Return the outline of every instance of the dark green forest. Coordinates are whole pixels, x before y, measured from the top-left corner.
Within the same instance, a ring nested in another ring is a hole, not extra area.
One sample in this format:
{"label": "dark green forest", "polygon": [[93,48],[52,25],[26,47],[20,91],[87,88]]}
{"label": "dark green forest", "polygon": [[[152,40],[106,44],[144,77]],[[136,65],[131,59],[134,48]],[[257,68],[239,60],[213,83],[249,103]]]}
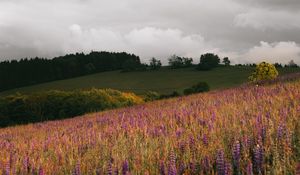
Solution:
{"label": "dark green forest", "polygon": [[107,71],[118,70],[129,71],[138,69],[143,66],[140,61],[139,57],[133,54],[129,54],[124,52],[120,53],[110,52],[92,52],[88,54],[80,53],[73,54],[69,54],[51,59],[39,58],[38,57],[29,59],[25,58],[17,61],[18,60],[5,61],[0,63],[0,91],[31,85],[52,81],[70,78],[101,72]]}

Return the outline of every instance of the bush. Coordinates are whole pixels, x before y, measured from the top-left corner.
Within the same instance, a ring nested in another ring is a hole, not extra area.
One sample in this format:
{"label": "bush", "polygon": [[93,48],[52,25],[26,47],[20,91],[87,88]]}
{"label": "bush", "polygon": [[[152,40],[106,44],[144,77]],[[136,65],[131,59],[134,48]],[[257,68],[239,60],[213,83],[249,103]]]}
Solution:
{"label": "bush", "polygon": [[164,94],[160,95],[160,98],[158,99],[163,99],[176,97],[180,96],[180,93],[176,92],[178,91],[174,91],[170,94]]}
{"label": "bush", "polygon": [[159,99],[160,97],[159,93],[153,91],[150,91],[146,92],[143,96],[145,101],[153,101]]}
{"label": "bush", "polygon": [[208,84],[205,82],[199,82],[198,84],[194,85],[190,88],[185,89],[184,91],[184,95],[188,95],[198,93],[210,91],[208,90],[210,89]]}
{"label": "bush", "polygon": [[198,70],[202,70],[206,71],[207,70],[211,70],[213,68],[218,66],[220,62],[220,60],[219,56],[212,53],[205,53],[207,54],[201,55],[200,59],[200,63],[199,63],[197,68]]}
{"label": "bush", "polygon": [[51,91],[39,93],[28,95],[17,94],[6,97],[0,98],[0,116],[1,120],[0,122],[0,126],[4,126],[18,124],[22,123],[37,122],[48,120],[62,119],[76,116],[91,112],[101,111],[107,109],[111,109],[119,107],[123,107],[142,103],[143,99],[139,97],[132,93],[126,93],[115,90],[108,89],[104,90],[100,89],[93,89],[85,91],[72,91],[68,92],[62,91]]}
{"label": "bush", "polygon": [[249,80],[252,82],[256,82],[266,80],[271,80],[275,79],[278,75],[278,72],[275,66],[271,64],[264,62],[263,62],[258,65],[257,64],[255,71],[251,74],[253,75],[249,76]]}

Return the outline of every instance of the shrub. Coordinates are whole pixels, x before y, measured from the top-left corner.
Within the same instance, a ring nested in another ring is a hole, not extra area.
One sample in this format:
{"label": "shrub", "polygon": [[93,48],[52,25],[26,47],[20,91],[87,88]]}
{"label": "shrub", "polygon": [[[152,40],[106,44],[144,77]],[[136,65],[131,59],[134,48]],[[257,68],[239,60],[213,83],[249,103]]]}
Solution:
{"label": "shrub", "polygon": [[184,90],[184,95],[188,95],[196,93],[206,92],[210,90],[208,89],[210,89],[208,84],[205,82],[201,82],[197,83],[196,85],[194,85],[191,87]]}
{"label": "shrub", "polygon": [[205,70],[203,71],[209,70],[213,68],[218,66],[220,62],[220,60],[219,56],[212,53],[207,53],[203,55],[201,55],[200,59],[200,63],[198,65],[197,69],[200,70]]}
{"label": "shrub", "polygon": [[278,75],[278,72],[275,66],[271,64],[264,62],[263,62],[258,65],[257,64],[255,71],[251,74],[253,75],[249,76],[249,80],[252,82],[256,82],[266,80],[271,80],[275,79]]}
{"label": "shrub", "polygon": [[163,99],[176,97],[180,96],[180,93],[176,92],[178,91],[174,91],[170,94],[164,94],[160,95],[159,99]]}
{"label": "shrub", "polygon": [[0,116],[1,120],[0,122],[0,126],[4,126],[23,123],[36,122],[48,120],[62,119],[76,116],[84,114],[84,113],[100,111],[107,109],[111,109],[120,107],[131,106],[129,105],[139,104],[143,102],[142,98],[132,93],[126,93],[115,90],[107,89],[90,89],[92,90],[80,91],[50,91],[38,93],[27,95],[17,94],[6,97],[0,98]]}
{"label": "shrub", "polygon": [[146,92],[143,96],[145,101],[153,101],[159,99],[160,97],[159,93],[153,91],[150,91]]}

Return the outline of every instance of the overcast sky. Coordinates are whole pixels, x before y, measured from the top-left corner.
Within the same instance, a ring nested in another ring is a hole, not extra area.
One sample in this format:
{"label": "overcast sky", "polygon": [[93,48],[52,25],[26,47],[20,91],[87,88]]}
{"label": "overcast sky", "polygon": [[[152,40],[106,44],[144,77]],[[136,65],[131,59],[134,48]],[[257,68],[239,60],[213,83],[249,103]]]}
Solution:
{"label": "overcast sky", "polygon": [[292,59],[300,65],[300,0],[155,0],[30,0],[0,0],[0,60],[39,56],[50,58],[68,53],[98,51],[124,51],[137,54],[141,57],[142,61],[147,62],[152,56],[161,59],[165,64],[168,57],[173,54],[192,57],[197,63],[201,54],[208,52],[214,52],[223,57],[227,56],[235,63],[240,63],[266,61],[287,63]]}

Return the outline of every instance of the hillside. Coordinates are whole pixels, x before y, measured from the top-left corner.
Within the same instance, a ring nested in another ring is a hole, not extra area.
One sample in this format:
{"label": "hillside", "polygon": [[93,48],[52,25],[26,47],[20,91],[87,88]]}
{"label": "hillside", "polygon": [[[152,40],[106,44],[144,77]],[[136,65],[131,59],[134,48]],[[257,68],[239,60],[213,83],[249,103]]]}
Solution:
{"label": "hillside", "polygon": [[157,101],[137,106],[88,115],[72,119],[0,129],[0,168],[3,174],[15,172],[17,174],[41,173],[48,174],[110,174],[114,173],[123,174],[175,174],[229,174],[233,173],[238,174],[295,174],[296,166],[300,157],[300,115],[300,81],[298,75],[298,80],[289,82],[278,82],[274,85],[264,86],[248,86],[172,99]]}
{"label": "hillside", "polygon": [[[116,71],[99,73],[65,80],[55,81],[37,85],[0,92],[0,95],[8,95],[16,92],[27,93],[56,89],[61,90],[88,89],[93,87],[98,88],[110,88],[125,91],[136,92],[134,93],[140,94],[149,91],[156,91],[160,93],[170,93],[174,91],[178,91],[180,92],[184,89],[193,85],[201,81],[205,81],[210,85],[211,89],[216,89],[232,87],[239,85],[247,81],[247,78],[253,70],[251,67],[220,67],[210,71],[198,71],[193,68],[172,69],[164,68],[160,70],[154,71],[130,72],[124,72]],[[278,70],[282,74],[298,71],[300,71],[300,69],[292,69],[284,68]]]}

